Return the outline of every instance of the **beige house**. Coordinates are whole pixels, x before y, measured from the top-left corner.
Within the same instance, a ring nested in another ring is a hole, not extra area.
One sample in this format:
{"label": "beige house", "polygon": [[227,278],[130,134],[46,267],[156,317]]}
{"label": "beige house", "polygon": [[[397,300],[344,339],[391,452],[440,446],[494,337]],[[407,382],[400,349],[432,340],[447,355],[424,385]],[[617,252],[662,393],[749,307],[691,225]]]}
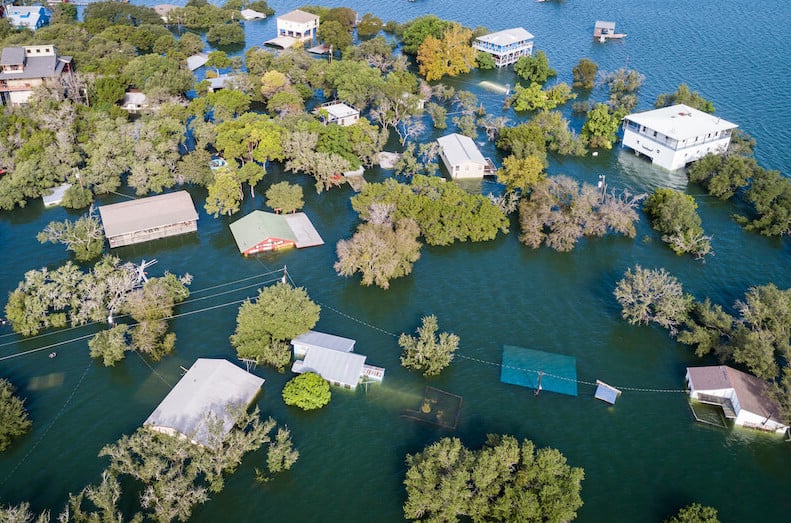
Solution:
{"label": "beige house", "polygon": [[278,38],[286,37],[294,39],[301,42],[312,41],[316,35],[317,30],[319,26],[319,16],[298,9],[277,17],[277,34]]}
{"label": "beige house", "polygon": [[39,86],[57,84],[62,76],[72,72],[72,57],[66,56],[58,57],[56,48],[52,45],[34,45],[30,46],[7,47],[3,49],[0,55],[0,101],[4,105],[18,106],[26,104],[34,89]]}
{"label": "beige house", "polygon": [[439,138],[437,140],[440,150],[440,156],[452,179],[479,178],[483,178],[488,165],[486,160],[471,138],[457,133],[453,133]]}
{"label": "beige house", "polygon": [[185,190],[98,207],[106,237],[111,248],[119,247],[196,231],[198,216],[190,195]]}

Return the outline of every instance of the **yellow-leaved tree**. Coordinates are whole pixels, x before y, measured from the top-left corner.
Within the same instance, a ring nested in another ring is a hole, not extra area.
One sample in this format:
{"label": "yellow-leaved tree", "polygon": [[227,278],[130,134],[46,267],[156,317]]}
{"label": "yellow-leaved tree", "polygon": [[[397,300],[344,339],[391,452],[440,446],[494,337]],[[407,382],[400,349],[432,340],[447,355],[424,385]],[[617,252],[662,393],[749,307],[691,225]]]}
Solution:
{"label": "yellow-leaved tree", "polygon": [[467,73],[474,67],[477,51],[471,47],[470,43],[472,36],[472,31],[454,23],[444,34],[441,40],[433,36],[428,36],[418,49],[417,58],[420,73],[429,81],[439,79],[446,75],[455,76],[461,73]]}

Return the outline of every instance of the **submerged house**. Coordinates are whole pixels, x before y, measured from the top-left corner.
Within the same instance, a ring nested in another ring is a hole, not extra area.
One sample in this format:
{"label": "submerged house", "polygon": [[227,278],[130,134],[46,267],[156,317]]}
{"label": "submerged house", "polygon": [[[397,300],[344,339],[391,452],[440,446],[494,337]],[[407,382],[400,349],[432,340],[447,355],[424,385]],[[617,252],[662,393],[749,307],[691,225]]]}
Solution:
{"label": "submerged house", "polygon": [[725,417],[733,420],[735,425],[780,433],[784,433],[789,427],[778,418],[779,407],[768,395],[769,383],[754,376],[723,365],[724,366],[687,367],[686,376],[690,397],[700,402],[720,406]]}
{"label": "submerged house", "polygon": [[491,54],[497,67],[502,67],[515,63],[520,57],[532,55],[533,47],[533,40],[534,36],[522,27],[518,27],[500,31],[477,37],[473,42],[472,47],[478,50]]}
{"label": "submerged house", "polygon": [[323,104],[314,110],[315,114],[319,115],[322,121],[325,125],[335,123],[341,126],[347,126],[352,125],[359,120],[360,111],[355,108],[340,101],[332,101]]}
{"label": "submerged house", "polygon": [[143,242],[196,231],[198,216],[190,195],[185,190],[98,207],[106,236],[111,248],[134,244]]}
{"label": "submerged house", "polygon": [[628,115],[622,119],[623,135],[622,146],[631,148],[637,153],[651,158],[652,163],[669,170],[676,170],[708,154],[724,154],[728,148],[732,132],[738,125],[683,104],[676,105]]}
{"label": "submerged house", "polygon": [[229,225],[240,252],[245,255],[249,255],[267,251],[277,250],[291,247],[302,248],[324,244],[322,239],[305,213],[293,213],[285,215],[256,210]]}
{"label": "submerged house", "polygon": [[52,45],[33,45],[20,47],[5,47],[0,55],[0,102],[4,105],[20,106],[26,103],[35,88],[41,85],[59,84],[62,75],[72,72],[72,56],[58,56],[56,48]]}
{"label": "submerged house", "polygon": [[479,178],[483,178],[488,166],[488,162],[483,156],[478,148],[470,137],[455,133],[453,133],[436,139],[439,145],[439,154],[452,179]]}
{"label": "submerged house", "polygon": [[366,356],[352,352],[356,340],[354,340],[315,331],[309,331],[291,340],[295,360],[292,366],[292,373],[316,372],[331,384],[349,389],[355,389],[362,379],[367,379],[379,381],[383,379],[385,369],[365,364]]}
{"label": "submerged house", "polygon": [[[188,438],[194,443],[206,446],[215,446],[230,431],[236,421],[240,409],[245,409],[253,402],[260,390],[264,380],[234,365],[226,360],[199,358],[195,362],[146,420],[143,425],[161,433]],[[217,421],[220,421],[219,433],[212,433],[212,425],[216,426]]]}

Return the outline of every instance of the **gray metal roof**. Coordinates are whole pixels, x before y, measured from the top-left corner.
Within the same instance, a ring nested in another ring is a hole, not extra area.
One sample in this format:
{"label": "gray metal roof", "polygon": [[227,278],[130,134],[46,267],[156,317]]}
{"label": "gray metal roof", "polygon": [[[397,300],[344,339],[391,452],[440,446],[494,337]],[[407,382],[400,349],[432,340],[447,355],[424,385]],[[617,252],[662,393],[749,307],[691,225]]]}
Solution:
{"label": "gray metal roof", "polygon": [[486,165],[485,159],[471,138],[457,133],[453,133],[448,135],[440,137],[437,140],[445,156],[452,165],[460,165],[467,162],[471,162]]}
{"label": "gray metal roof", "polygon": [[603,21],[597,20],[595,23],[595,28],[607,29],[611,31],[614,31],[615,27],[615,22],[607,21]]}
{"label": "gray metal roof", "polygon": [[285,21],[297,23],[308,23],[314,21],[318,21],[319,17],[320,16],[310,13],[297,9],[277,17],[277,21]]}
{"label": "gray metal roof", "polygon": [[507,29],[481,36],[476,38],[476,40],[493,44],[499,46],[504,46],[527,40],[532,39],[534,36],[522,27],[517,27],[515,28]]}
{"label": "gray metal roof", "polygon": [[704,392],[710,390],[733,389],[741,408],[752,413],[768,417],[779,422],[777,415],[778,410],[777,406],[768,396],[768,383],[757,377],[727,366],[715,366],[693,367],[687,368],[691,388],[697,391]]}
{"label": "gray metal roof", "polygon": [[0,55],[0,65],[19,65],[24,64],[25,52],[23,47],[5,47]]}
{"label": "gray metal roof", "polygon": [[47,194],[43,194],[42,197],[43,202],[46,207],[54,206],[60,204],[66,192],[73,184],[68,183],[64,183],[64,184],[51,188],[47,190]]}
{"label": "gray metal roof", "polygon": [[204,53],[198,53],[187,58],[186,63],[189,70],[193,71],[203,66],[207,63],[208,59],[208,54]]}
{"label": "gray metal roof", "polygon": [[237,408],[245,408],[254,400],[259,391],[264,380],[222,359],[211,359],[199,358],[145,421],[144,425],[160,431],[170,433],[175,432],[188,437],[193,441],[207,446],[213,443],[209,428],[210,419],[222,419],[222,435],[228,434],[235,421],[231,412]]}
{"label": "gray metal roof", "polygon": [[[24,62],[24,66],[22,72],[0,72],[0,80],[47,78],[55,77],[61,73],[66,63],[71,62],[71,57],[64,56],[60,57],[52,55],[47,55],[43,56],[28,56]],[[5,53],[9,48],[3,49],[3,65],[12,65],[21,63],[23,62],[5,62]],[[16,57],[14,54],[14,61]]]}
{"label": "gray metal roof", "polygon": [[308,350],[302,363],[301,372],[315,372],[328,381],[335,382],[355,388],[358,383],[362,374],[366,356],[349,352],[345,352],[319,347],[315,347]]}
{"label": "gray metal roof", "polygon": [[100,206],[99,210],[106,236],[110,238],[122,235],[161,227],[178,223],[197,220],[198,216],[190,195],[185,191],[175,192],[108,205]]}
{"label": "gray metal roof", "polygon": [[311,330],[295,338],[291,342],[292,346],[300,345],[309,348],[323,348],[343,352],[350,352],[354,350],[355,340],[341,337],[316,331]]}
{"label": "gray metal roof", "polygon": [[286,214],[285,219],[296,239],[296,247],[301,248],[315,246],[324,244],[323,240],[306,214],[302,212]]}

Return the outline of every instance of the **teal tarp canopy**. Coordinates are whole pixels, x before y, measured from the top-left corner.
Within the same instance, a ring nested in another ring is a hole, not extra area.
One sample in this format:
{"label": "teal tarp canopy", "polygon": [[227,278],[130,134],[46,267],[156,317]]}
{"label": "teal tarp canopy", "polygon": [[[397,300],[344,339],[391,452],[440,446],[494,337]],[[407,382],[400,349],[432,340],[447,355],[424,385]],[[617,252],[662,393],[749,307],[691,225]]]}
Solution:
{"label": "teal tarp canopy", "polygon": [[577,396],[577,386],[576,361],[574,357],[519,347],[504,345],[501,369],[501,382],[537,389],[540,385],[541,390],[574,396]]}

